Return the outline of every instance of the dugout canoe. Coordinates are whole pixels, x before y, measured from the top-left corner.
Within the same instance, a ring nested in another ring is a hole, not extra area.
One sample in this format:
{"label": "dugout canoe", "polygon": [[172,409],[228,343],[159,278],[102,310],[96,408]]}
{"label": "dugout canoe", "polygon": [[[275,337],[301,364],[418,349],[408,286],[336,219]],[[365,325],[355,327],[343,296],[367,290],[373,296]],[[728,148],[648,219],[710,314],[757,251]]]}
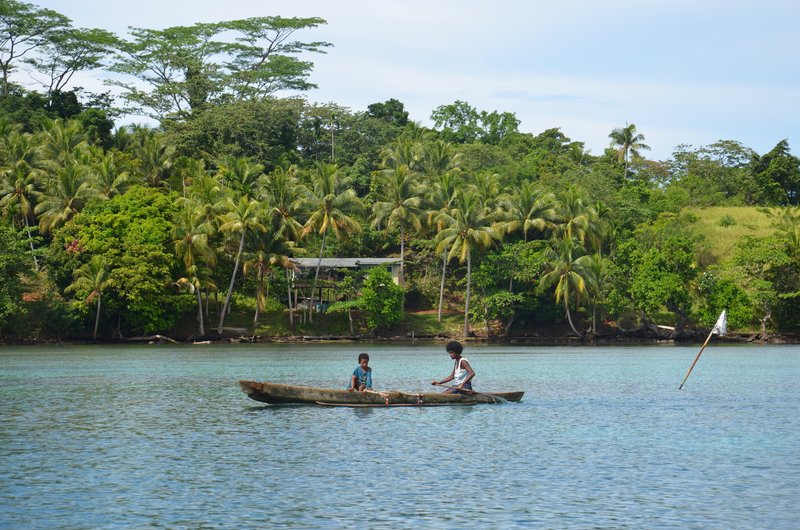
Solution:
{"label": "dugout canoe", "polygon": [[397,391],[382,391],[350,392],[344,389],[327,389],[267,382],[240,380],[239,384],[242,390],[253,400],[271,404],[288,404],[297,403],[348,406],[415,406],[460,405],[483,403],[501,403],[507,401],[519,402],[522,398],[525,392],[510,392],[459,394],[451,394],[438,392],[426,393],[409,393]]}

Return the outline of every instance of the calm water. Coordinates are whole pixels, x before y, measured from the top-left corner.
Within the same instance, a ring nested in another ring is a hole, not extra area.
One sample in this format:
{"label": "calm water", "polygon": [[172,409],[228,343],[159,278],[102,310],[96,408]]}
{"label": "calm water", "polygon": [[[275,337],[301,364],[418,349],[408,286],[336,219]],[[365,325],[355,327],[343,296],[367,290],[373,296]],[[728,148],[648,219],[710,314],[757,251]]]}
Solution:
{"label": "calm water", "polygon": [[0,348],[0,528],[471,528],[732,528],[797,529],[800,523],[800,346],[708,347],[682,391],[676,389],[699,347],[638,347],[558,348],[467,345],[465,355],[476,369],[478,390],[526,390],[523,403],[464,407],[363,409],[263,405],[247,399],[235,383],[239,378],[344,387],[361,350],[370,353],[377,388],[430,391],[429,380],[446,376],[452,367],[442,345],[277,345]]}

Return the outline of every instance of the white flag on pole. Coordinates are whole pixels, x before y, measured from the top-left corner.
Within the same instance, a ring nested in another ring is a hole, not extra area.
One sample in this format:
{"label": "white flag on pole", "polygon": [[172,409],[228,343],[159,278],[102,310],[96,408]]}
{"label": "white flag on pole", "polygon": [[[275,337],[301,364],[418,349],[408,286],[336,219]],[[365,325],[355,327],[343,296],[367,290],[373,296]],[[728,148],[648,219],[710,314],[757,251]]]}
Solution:
{"label": "white flag on pole", "polygon": [[711,333],[723,336],[727,333],[727,319],[726,310],[723,310],[715,324],[713,329],[712,329]]}

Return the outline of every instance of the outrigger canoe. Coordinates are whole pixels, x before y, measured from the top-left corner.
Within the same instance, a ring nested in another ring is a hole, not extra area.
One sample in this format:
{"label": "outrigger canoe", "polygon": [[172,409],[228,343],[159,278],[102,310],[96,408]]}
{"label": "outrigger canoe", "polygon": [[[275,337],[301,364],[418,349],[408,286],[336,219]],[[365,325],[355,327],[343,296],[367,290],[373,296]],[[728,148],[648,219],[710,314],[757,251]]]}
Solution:
{"label": "outrigger canoe", "polygon": [[264,382],[242,380],[238,382],[242,390],[253,400],[271,404],[285,404],[300,403],[333,406],[366,407],[395,406],[431,406],[454,405],[472,405],[480,403],[501,403],[507,401],[519,402],[522,398],[525,392],[509,392],[462,394],[454,394],[437,392],[429,393],[408,393],[397,391],[381,391],[353,392],[343,389],[329,389]]}

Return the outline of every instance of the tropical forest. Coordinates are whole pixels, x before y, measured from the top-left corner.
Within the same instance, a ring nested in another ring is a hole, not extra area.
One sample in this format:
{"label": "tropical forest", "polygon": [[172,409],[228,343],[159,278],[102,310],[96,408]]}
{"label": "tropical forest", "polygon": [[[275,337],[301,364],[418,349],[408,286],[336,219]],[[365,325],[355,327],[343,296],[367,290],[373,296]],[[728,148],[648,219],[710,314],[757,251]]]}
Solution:
{"label": "tropical forest", "polygon": [[[512,109],[480,109],[463,100],[444,101],[427,116],[411,117],[401,100],[390,98],[359,109],[308,100],[316,54],[335,53],[335,43],[315,41],[314,32],[325,19],[270,16],[157,29],[133,28],[124,36],[96,28],[77,28],[66,15],[16,0],[0,0],[0,337],[4,341],[113,341],[156,336],[195,341],[248,337],[267,340],[306,337],[471,337],[491,339],[569,337],[588,341],[647,331],[678,339],[708,332],[724,309],[730,331],[766,338],[800,332],[800,160],[780,136],[771,151],[759,153],[731,137],[703,146],[678,145],[667,160],[648,159],[647,133],[620,116],[603,152],[591,153],[580,139],[566,137],[557,123],[542,131],[523,131]],[[331,268],[322,265],[327,258],[391,258],[398,267]],[[91,91],[76,85],[77,73],[101,72],[107,91]]]}

